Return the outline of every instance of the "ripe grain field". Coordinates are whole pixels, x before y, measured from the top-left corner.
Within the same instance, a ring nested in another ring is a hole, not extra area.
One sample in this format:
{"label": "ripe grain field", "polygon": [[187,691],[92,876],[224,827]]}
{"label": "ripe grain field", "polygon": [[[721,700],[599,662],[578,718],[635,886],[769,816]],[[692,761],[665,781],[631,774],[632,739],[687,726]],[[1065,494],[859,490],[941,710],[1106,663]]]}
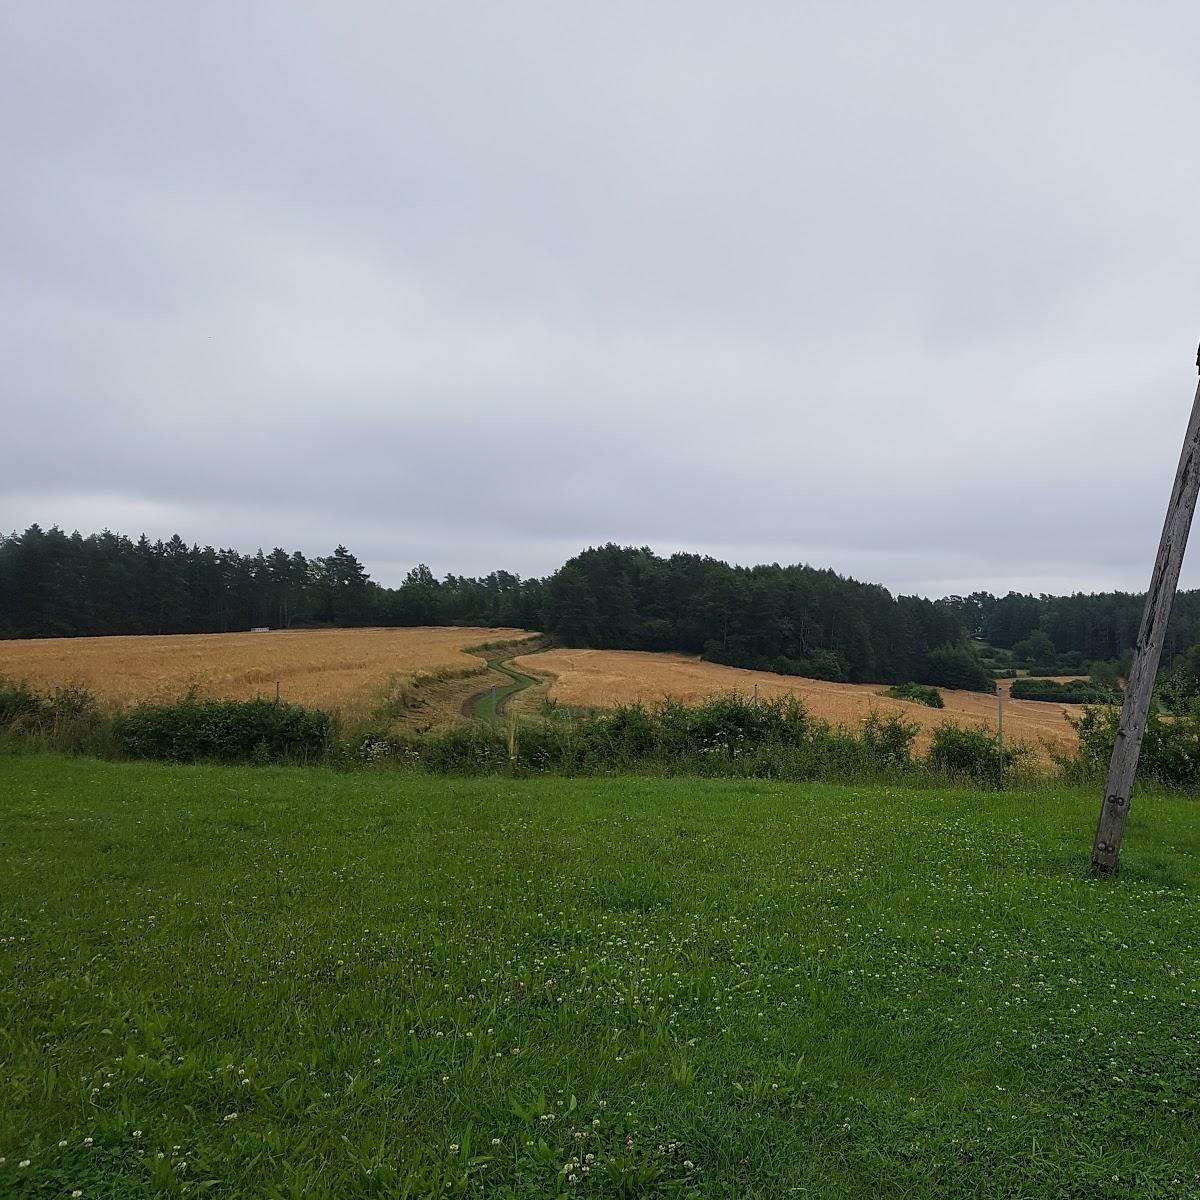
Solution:
{"label": "ripe grain field", "polygon": [[[996,727],[997,698],[979,693],[941,689],[946,708],[940,710],[884,696],[885,685],[835,683],[724,666],[681,655],[632,651],[559,649],[513,659],[513,666],[544,679],[544,692],[552,701],[574,708],[608,707],[638,701],[652,704],[668,697],[694,704],[731,691],[748,698],[755,691],[762,698],[792,695],[799,697],[813,715],[827,722],[855,727],[871,712],[900,715],[919,725],[918,746],[925,749],[932,729],[948,721]],[[1043,761],[1049,761],[1049,748],[1070,751],[1078,740],[1065,715],[1079,709],[1056,703],[1010,699],[1007,695],[1011,680],[998,684],[1005,692],[1005,726],[1007,737],[1028,743]]]}
{"label": "ripe grain field", "polygon": [[277,681],[284,700],[346,712],[371,705],[391,684],[424,675],[463,674],[486,671],[483,657],[466,653],[468,646],[528,636],[522,630],[460,627],[295,630],[249,633],[42,639],[0,641],[0,674],[45,687],[80,682],[107,704],[176,698],[193,686],[205,697],[241,699],[274,695]]}
{"label": "ripe grain field", "polygon": [[1200,1195],[1200,1003],[1196,974],[1200,920],[1200,830],[1190,800],[1145,795],[1134,808],[1121,879],[1097,883],[1085,871],[1096,796],[1063,790],[1008,793],[683,779],[454,779],[306,769],[183,767],[0,755],[0,1196],[143,1196],[298,1197],[696,1197],[777,1200],[781,1197],[1195,1197]]}

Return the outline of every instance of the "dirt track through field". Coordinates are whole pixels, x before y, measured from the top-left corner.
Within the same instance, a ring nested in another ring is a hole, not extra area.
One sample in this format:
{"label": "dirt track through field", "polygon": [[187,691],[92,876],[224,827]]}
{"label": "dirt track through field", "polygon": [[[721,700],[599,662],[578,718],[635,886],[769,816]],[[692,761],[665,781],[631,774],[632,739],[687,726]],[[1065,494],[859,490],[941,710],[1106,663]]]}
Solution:
{"label": "dirt track through field", "polygon": [[[507,711],[509,700],[518,693],[539,684],[539,679],[514,669],[509,663],[515,658],[519,650],[515,648],[507,654],[488,660],[489,669],[507,676],[511,682],[499,687],[494,684],[469,696],[462,706],[463,716],[493,721]],[[523,655],[527,657],[537,651],[525,651]]]}

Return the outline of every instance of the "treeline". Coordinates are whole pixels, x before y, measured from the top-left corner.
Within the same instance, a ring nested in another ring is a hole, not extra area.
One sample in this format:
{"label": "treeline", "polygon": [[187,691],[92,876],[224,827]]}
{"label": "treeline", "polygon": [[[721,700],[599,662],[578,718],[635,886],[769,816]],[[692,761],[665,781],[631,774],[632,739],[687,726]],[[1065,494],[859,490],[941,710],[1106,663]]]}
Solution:
{"label": "treeline", "polygon": [[398,588],[385,588],[370,580],[360,561],[341,545],[328,557],[310,558],[278,548],[253,555],[184,543],[177,535],[166,542],[131,539],[108,531],[88,536],[35,527],[0,540],[0,636],[14,637],[221,632],[255,627],[460,624],[541,629],[566,646],[692,652],[722,663],[836,680],[926,683],[950,687],[991,688],[991,679],[964,644],[959,618],[948,606],[913,597],[894,598],[886,589],[804,566],[735,567],[697,554],[677,554],[665,559],[646,549],[605,546],[579,554],[546,580],[525,580],[501,570],[479,579],[449,575],[440,581],[424,565],[414,568]]}
{"label": "treeline", "polygon": [[[1144,594],[1116,592],[1059,596],[1012,593],[1000,598],[983,591],[965,597],[951,596],[942,602],[955,613],[965,633],[1003,649],[1019,651],[1015,657],[1039,660],[1036,665],[1048,669],[1058,666],[1080,668],[1097,660],[1118,661],[1134,646],[1144,603]],[[1167,633],[1165,659],[1169,661],[1200,640],[1200,591],[1183,591],[1177,596]],[[1048,648],[1053,661],[1045,661]]]}
{"label": "treeline", "polygon": [[[892,594],[884,588],[806,566],[736,566],[691,553],[660,557],[647,549],[609,545],[584,551],[546,579],[526,579],[502,570],[480,578],[449,575],[439,579],[423,564],[412,569],[399,587],[386,588],[371,580],[361,562],[343,546],[316,558],[280,548],[252,554],[170,540],[133,539],[108,531],[87,536],[34,526],[0,539],[0,638],[233,631],[252,627],[470,625],[540,629],[567,646],[675,651],[699,654],[714,662],[819,678],[992,690],[992,672],[1010,666],[1050,673],[1082,673],[1106,661],[1116,670],[1135,640],[1143,599],[1126,592],[1058,597],[1012,594],[1001,598],[982,592],[936,601]],[[1168,633],[1166,663],[1200,640],[1200,591],[1180,594]],[[998,650],[972,648],[968,639],[982,639]]]}
{"label": "treeline", "polygon": [[167,541],[134,540],[108,531],[88,536],[32,526],[22,534],[0,535],[0,638],[236,631],[259,626],[273,627],[456,624],[537,628],[543,584],[498,571],[482,579],[434,578],[426,566],[414,567],[401,587],[389,590],[370,580],[361,562],[342,545],[326,557],[312,557],[278,548],[248,556],[232,550],[187,544],[176,535]]}

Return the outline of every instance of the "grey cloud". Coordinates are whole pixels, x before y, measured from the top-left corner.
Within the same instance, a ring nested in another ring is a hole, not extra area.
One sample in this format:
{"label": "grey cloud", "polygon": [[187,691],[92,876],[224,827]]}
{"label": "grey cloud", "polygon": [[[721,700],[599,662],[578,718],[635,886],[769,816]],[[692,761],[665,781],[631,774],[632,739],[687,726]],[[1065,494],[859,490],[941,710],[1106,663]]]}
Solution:
{"label": "grey cloud", "polygon": [[0,143],[11,181],[0,194],[0,525],[106,526],[239,546],[353,547],[389,583],[420,559],[443,571],[546,571],[582,545],[611,539],[719,554],[735,560],[813,561],[910,591],[1143,586],[1191,395],[1191,346],[1200,335],[1193,120],[1200,84],[1190,58],[1200,24],[1193,5],[964,5],[607,3],[154,6],[42,2],[10,5],[0,46]]}

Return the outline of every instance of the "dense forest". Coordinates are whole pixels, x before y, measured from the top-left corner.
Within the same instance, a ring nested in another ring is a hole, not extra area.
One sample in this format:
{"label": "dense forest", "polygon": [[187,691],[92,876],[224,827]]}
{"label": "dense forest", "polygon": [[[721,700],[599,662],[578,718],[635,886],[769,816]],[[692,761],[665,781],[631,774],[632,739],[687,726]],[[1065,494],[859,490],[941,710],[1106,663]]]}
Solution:
{"label": "dense forest", "polygon": [[[342,545],[323,558],[280,549],[250,555],[183,542],[136,540],[108,531],[88,536],[32,526],[22,534],[0,535],[0,638],[231,631],[258,627],[472,625],[540,629],[567,646],[695,652],[712,661],[813,677],[866,682],[915,682],[989,690],[993,683],[973,644],[981,640],[1035,669],[1085,669],[1096,660],[1118,662],[1135,641],[1142,599],[1126,592],[1062,597],[979,593],[936,600],[894,595],[884,588],[806,566],[735,566],[694,554],[657,555],[649,550],[611,545],[585,550],[545,579],[525,579],[501,570],[478,579],[451,575],[438,579],[423,564],[412,569],[399,587],[386,588],[371,580],[361,562]],[[1181,593],[1168,636],[1167,660],[1200,640],[1200,592]]]}

